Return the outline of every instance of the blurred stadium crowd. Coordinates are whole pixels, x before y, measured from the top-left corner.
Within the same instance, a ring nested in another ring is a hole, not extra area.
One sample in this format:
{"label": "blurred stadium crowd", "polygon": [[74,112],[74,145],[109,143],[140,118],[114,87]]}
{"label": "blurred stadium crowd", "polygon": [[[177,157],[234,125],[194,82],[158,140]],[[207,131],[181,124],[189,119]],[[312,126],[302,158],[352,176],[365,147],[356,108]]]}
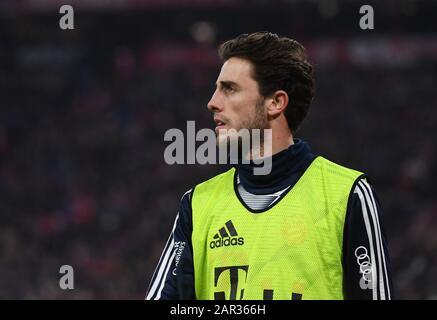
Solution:
{"label": "blurred stadium crowd", "polygon": [[[416,16],[409,16],[410,29],[395,23],[368,36],[357,26],[346,28],[351,18],[340,13],[333,24],[332,8],[321,12],[320,20],[301,17],[318,13],[310,6],[284,12],[285,4],[268,6],[262,1],[253,1],[250,9],[244,12],[233,6],[196,8],[194,0],[192,7],[113,12],[86,11],[81,15],[76,12],[75,31],[62,31],[56,26],[59,15],[46,13],[15,15],[2,11],[0,22],[0,298],[39,299],[142,299],[171,228],[183,193],[197,183],[225,170],[225,166],[167,166],[164,161],[164,132],[172,127],[185,130],[186,120],[196,120],[196,128],[213,127],[212,117],[206,109],[220,66],[215,47],[222,41],[241,33],[267,29],[296,38],[307,47],[316,68],[316,97],[309,115],[297,136],[307,141],[315,152],[332,160],[369,173],[384,207],[383,217],[388,238],[397,297],[403,299],[437,299],[437,203],[433,179],[437,174],[435,142],[436,130],[437,36],[422,29],[418,14],[428,10],[415,6]],[[58,287],[60,265],[73,265],[75,272],[75,290],[63,291]],[[277,19],[264,21],[259,17],[278,11]],[[396,21],[388,9],[386,21]],[[232,19],[226,14],[230,11],[235,15]]]}

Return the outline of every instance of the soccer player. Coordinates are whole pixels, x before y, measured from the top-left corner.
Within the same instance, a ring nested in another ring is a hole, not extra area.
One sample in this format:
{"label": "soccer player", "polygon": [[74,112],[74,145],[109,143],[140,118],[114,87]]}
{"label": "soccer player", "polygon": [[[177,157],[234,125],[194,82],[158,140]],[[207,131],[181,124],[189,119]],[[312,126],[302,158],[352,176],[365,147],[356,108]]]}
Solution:
{"label": "soccer player", "polygon": [[216,89],[208,105],[218,126],[216,130],[218,141],[223,140],[218,129],[272,129],[272,171],[266,175],[254,175],[255,162],[239,163],[229,170],[195,186],[184,194],[169,238],[152,278],[145,299],[279,299],[283,300],[316,299],[393,299],[393,294],[389,258],[381,213],[381,205],[366,175],[358,171],[339,165],[313,153],[306,142],[295,137],[295,133],[308,112],[314,93],[313,67],[307,59],[304,47],[294,40],[267,32],[259,32],[251,34],[244,34],[221,45],[219,51],[223,64],[216,83]]}

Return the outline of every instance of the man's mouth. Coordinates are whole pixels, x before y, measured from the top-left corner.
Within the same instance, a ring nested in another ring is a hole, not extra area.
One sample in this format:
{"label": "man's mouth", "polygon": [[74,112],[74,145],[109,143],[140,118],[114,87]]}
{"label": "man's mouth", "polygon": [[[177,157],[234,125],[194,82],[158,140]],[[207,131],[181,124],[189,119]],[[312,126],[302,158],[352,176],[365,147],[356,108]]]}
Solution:
{"label": "man's mouth", "polygon": [[216,118],[215,117],[214,121],[216,124],[217,125],[215,129],[216,131],[220,129],[223,129],[226,125],[226,124],[223,120]]}

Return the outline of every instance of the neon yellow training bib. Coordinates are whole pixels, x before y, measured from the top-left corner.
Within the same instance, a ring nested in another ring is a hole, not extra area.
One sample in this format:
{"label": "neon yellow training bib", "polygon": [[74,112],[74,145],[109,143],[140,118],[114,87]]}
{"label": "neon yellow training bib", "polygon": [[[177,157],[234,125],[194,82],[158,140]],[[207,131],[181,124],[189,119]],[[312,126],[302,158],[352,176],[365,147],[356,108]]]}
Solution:
{"label": "neon yellow training bib", "polygon": [[195,292],[196,299],[256,300],[263,299],[343,299],[343,271],[342,264],[343,242],[343,231],[349,195],[355,182],[362,173],[336,164],[322,157],[317,157],[294,186],[278,201],[269,209],[260,213],[254,213],[239,200],[236,189],[234,168],[196,186],[192,196],[192,208],[193,230],[192,237],[194,264]]}

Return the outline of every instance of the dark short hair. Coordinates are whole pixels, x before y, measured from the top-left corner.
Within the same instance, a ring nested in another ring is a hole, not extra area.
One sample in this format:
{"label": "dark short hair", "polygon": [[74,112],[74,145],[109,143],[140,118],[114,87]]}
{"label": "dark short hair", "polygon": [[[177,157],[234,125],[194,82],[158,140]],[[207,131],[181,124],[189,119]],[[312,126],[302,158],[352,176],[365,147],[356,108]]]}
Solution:
{"label": "dark short hair", "polygon": [[314,94],[314,77],[313,68],[307,59],[306,50],[301,44],[294,40],[286,37],[281,37],[276,34],[268,32],[257,32],[250,34],[243,34],[223,43],[219,48],[219,55],[223,62],[233,57],[244,58],[252,63],[254,72],[253,77],[258,84],[260,93],[263,97],[267,97],[279,90],[284,90],[289,95],[289,103],[284,113],[291,131],[294,133],[299,127],[307,114]]}

